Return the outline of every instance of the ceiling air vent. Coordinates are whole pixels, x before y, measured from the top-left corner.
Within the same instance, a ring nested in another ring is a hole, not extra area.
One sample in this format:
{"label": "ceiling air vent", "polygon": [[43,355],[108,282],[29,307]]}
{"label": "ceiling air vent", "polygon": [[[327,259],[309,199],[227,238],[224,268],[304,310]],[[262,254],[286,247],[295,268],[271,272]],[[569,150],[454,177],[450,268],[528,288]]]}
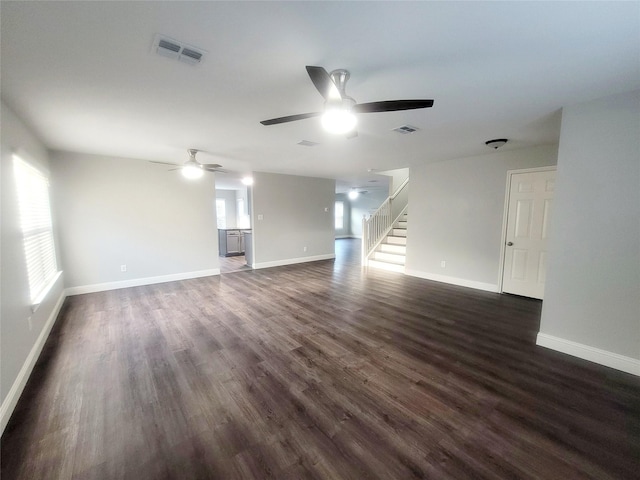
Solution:
{"label": "ceiling air vent", "polygon": [[159,55],[178,60],[190,64],[194,65],[198,64],[202,61],[205,51],[196,47],[178,41],[163,35],[157,34],[154,40],[152,51],[153,51]]}
{"label": "ceiling air vent", "polygon": [[159,41],[157,49],[158,54],[168,56],[173,58],[177,58],[181,49],[179,45],[163,39]]}
{"label": "ceiling air vent", "polygon": [[[182,56],[187,58],[182,59],[185,61],[198,63],[200,62],[202,57],[202,53],[185,47],[182,51]],[[191,60],[186,60],[189,59]]]}
{"label": "ceiling air vent", "polygon": [[311,141],[305,140],[303,140],[299,142],[296,144],[303,146],[312,147],[318,145],[319,145],[319,143]]}
{"label": "ceiling air vent", "polygon": [[410,134],[415,132],[419,130],[417,127],[415,127],[408,125],[404,125],[394,129],[392,130],[394,131],[401,134]]}

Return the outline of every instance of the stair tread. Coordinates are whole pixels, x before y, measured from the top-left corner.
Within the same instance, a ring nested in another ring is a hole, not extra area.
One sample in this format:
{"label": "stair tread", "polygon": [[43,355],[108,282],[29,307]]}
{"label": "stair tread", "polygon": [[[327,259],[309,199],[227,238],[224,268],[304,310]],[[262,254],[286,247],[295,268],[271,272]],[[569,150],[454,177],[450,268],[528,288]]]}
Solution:
{"label": "stair tread", "polygon": [[379,260],[369,260],[369,266],[371,267],[397,272],[404,273],[405,268],[404,265],[378,261]]}
{"label": "stair tread", "polygon": [[404,265],[406,258],[406,256],[402,254],[398,254],[383,252],[375,251],[373,257],[373,259],[384,262],[396,264],[400,264]]}
{"label": "stair tread", "polygon": [[386,240],[388,244],[395,245],[399,245],[406,246],[406,242],[407,238],[406,236],[393,236],[389,235]]}
{"label": "stair tread", "polygon": [[381,251],[387,253],[393,253],[406,254],[406,245],[402,245],[390,243],[383,243],[379,245],[380,249],[379,251]]}
{"label": "stair tread", "polygon": [[[400,258],[391,258],[374,256],[374,259],[380,261],[385,261],[389,263],[402,264],[406,263],[405,262],[405,256],[403,255],[401,256],[397,256]],[[382,252],[377,252],[380,253]]]}

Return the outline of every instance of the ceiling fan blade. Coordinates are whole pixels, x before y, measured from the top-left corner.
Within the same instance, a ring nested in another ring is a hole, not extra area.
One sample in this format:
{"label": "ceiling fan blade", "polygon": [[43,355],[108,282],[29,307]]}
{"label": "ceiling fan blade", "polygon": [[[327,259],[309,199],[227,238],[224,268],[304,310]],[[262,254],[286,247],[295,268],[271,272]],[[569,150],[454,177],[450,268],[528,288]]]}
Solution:
{"label": "ceiling fan blade", "polygon": [[323,67],[315,66],[306,66],[306,69],[314,85],[325,100],[337,100],[343,98],[339,90],[331,78],[329,74]]}
{"label": "ceiling fan blade", "polygon": [[310,113],[300,114],[270,119],[259,122],[264,125],[271,125],[284,123],[310,118],[317,116],[322,115],[322,112],[314,112]]}
{"label": "ceiling fan blade", "polygon": [[346,135],[346,139],[350,139],[358,137],[358,132],[357,130],[353,130]]}
{"label": "ceiling fan blade", "polygon": [[204,168],[208,168],[206,167],[213,168],[220,168],[223,166],[219,164],[207,164],[201,163],[203,164],[199,164]]}
{"label": "ceiling fan blade", "polygon": [[228,171],[221,168],[215,168],[203,167],[203,170],[210,172],[227,173],[228,173]]}
{"label": "ceiling fan blade", "polygon": [[148,161],[151,163],[166,165],[173,166],[178,166],[177,164],[173,163],[157,161]]}
{"label": "ceiling fan blade", "polygon": [[421,100],[398,100],[382,101],[358,104],[353,107],[353,111],[356,113],[368,113],[385,112],[405,110],[427,108],[432,107],[434,102],[433,100]]}

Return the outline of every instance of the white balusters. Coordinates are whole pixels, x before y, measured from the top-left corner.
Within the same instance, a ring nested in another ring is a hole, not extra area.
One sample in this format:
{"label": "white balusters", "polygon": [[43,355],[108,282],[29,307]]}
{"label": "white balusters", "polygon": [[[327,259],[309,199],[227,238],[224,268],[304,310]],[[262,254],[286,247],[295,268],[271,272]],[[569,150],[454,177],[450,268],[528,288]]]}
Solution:
{"label": "white balusters", "polygon": [[[363,214],[362,229],[362,266],[366,266],[369,257],[373,251],[388,233],[391,230],[394,220],[393,216],[392,203],[403,189],[409,184],[407,178],[394,194],[385,200],[379,208],[368,218]],[[405,205],[397,205],[402,211],[406,206],[407,199],[403,197],[402,201]]]}

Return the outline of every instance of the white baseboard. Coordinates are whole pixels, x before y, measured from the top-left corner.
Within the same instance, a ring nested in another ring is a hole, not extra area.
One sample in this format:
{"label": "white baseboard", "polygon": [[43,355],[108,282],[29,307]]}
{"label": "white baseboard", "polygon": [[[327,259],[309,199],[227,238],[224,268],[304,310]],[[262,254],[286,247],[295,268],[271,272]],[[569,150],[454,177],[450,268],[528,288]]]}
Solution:
{"label": "white baseboard", "polygon": [[454,285],[476,289],[495,293],[499,293],[498,285],[475,281],[454,277],[447,276],[407,269],[405,269],[405,274],[416,277]]}
{"label": "white baseboard", "polygon": [[66,297],[65,291],[63,289],[51,313],[43,327],[37,339],[18,374],[12,386],[0,407],[0,435],[3,432],[14,410],[28,380],[38,359],[51,330],[55,322]]}
{"label": "white baseboard", "polygon": [[621,371],[635,375],[640,377],[640,360],[593,347],[542,333],[538,333],[536,343],[537,345],[567,354]]}
{"label": "white baseboard", "polygon": [[322,254],[324,255],[319,255],[304,257],[293,258],[281,260],[267,262],[255,263],[252,266],[253,269],[258,269],[275,267],[301,263],[311,262],[315,261],[333,259],[335,258],[335,254]]}
{"label": "white baseboard", "polygon": [[65,289],[68,296],[91,293],[119,289],[124,288],[148,285],[197,278],[216,275],[220,275],[220,269],[209,269],[200,271],[188,272],[159,276],[104,283],[72,287]]}

